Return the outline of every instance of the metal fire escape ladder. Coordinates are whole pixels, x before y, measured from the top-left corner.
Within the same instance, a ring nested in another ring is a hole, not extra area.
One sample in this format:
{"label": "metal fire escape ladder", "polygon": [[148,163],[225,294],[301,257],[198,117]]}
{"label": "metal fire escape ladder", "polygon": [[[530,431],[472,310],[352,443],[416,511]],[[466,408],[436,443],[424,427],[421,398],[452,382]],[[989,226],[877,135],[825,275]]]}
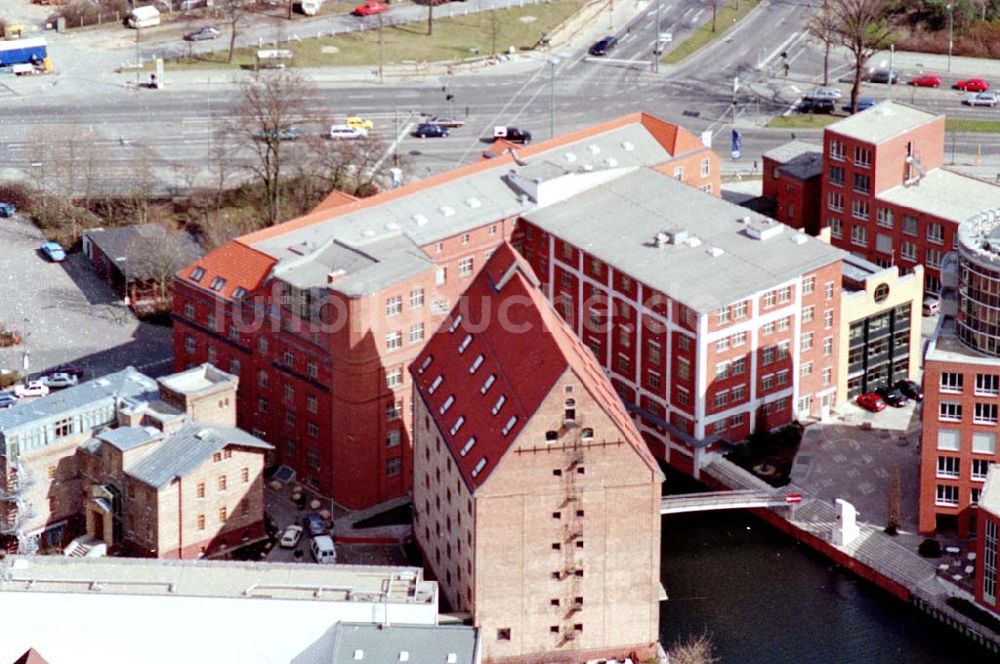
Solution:
{"label": "metal fire escape ladder", "polygon": [[574,626],[576,617],[582,606],[577,600],[582,597],[583,562],[579,555],[577,544],[583,537],[583,493],[578,470],[584,463],[584,448],[580,443],[580,429],[570,425],[570,438],[565,449],[562,483],[563,487],[563,501],[566,511],[566,519],[562,537],[564,590],[562,600],[562,618],[560,628],[561,646],[576,640],[578,634]]}
{"label": "metal fire escape ladder", "polygon": [[4,479],[4,483],[0,490],[0,502],[3,502],[3,518],[0,522],[0,534],[7,535],[14,535],[18,541],[18,552],[24,554],[32,554],[37,552],[37,544],[33,538],[28,538],[23,525],[34,516],[33,506],[26,500],[26,494],[35,481],[34,477],[27,468],[15,460],[11,462]]}

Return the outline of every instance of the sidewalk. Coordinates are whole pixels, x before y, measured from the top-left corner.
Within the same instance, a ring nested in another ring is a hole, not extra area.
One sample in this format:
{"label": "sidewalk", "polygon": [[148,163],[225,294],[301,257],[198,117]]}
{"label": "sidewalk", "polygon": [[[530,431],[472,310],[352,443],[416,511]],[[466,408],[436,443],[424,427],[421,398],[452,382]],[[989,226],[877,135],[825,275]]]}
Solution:
{"label": "sidewalk", "polygon": [[[893,69],[907,74],[912,73],[927,72],[941,74],[950,74],[961,77],[982,77],[988,80],[1000,80],[1000,60],[995,59],[955,56],[951,57],[951,70],[948,69],[948,56],[935,54],[901,51],[897,51],[892,55]],[[870,58],[868,67],[882,67],[883,62],[887,69],[890,58],[890,51],[880,51]]]}

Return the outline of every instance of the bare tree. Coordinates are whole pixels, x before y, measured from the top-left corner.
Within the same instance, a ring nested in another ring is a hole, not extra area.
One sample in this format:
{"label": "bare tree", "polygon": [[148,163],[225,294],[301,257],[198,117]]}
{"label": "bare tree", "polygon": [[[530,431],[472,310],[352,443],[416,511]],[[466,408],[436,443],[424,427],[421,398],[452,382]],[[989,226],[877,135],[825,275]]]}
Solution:
{"label": "bare tree", "polygon": [[894,536],[898,534],[898,530],[900,526],[900,474],[899,469],[897,466],[893,471],[890,484],[890,490],[887,499],[887,517],[886,526],[884,530],[887,534]]}
{"label": "bare tree", "polygon": [[185,231],[181,231],[169,224],[144,226],[131,241],[127,251],[127,258],[132,258],[133,264],[129,265],[127,260],[123,268],[126,282],[125,286],[126,294],[131,297],[133,293],[129,291],[128,281],[136,283],[136,290],[145,291],[151,301],[152,309],[158,311],[169,307],[169,296],[174,274],[183,267],[196,259],[198,254],[194,240]]}
{"label": "bare tree", "polygon": [[706,633],[690,637],[684,641],[675,643],[669,650],[669,659],[672,664],[714,664],[720,660],[713,655],[713,645],[710,636]]}
{"label": "bare tree", "polygon": [[495,8],[490,10],[487,16],[488,25],[487,25],[491,40],[491,55],[497,55],[497,41],[503,25],[503,20]]}
{"label": "bare tree", "polygon": [[829,85],[829,62],[831,46],[837,42],[836,25],[834,17],[829,9],[829,0],[824,0],[819,11],[811,16],[806,25],[807,33],[821,43],[824,48],[823,71],[823,86]]}
{"label": "bare tree", "polygon": [[246,11],[245,0],[224,0],[217,6],[221,7],[223,15],[230,26],[230,39],[227,62],[231,63],[233,60],[238,31],[244,20]]}
{"label": "bare tree", "polygon": [[383,141],[373,137],[359,140],[345,141],[318,141],[313,144],[314,159],[310,163],[314,177],[319,180],[320,188],[324,195],[334,189],[359,197],[369,196],[382,187],[390,178],[388,170],[395,165],[405,170],[408,166],[407,162],[394,161],[387,158],[387,147]]}
{"label": "bare tree", "polygon": [[312,88],[298,73],[285,70],[264,72],[241,82],[241,98],[237,105],[234,119],[227,124],[227,132],[241,144],[247,146],[254,156],[247,167],[264,188],[267,225],[277,224],[281,217],[281,207],[280,202],[283,159],[286,153],[295,150],[288,140],[292,122],[306,118],[305,99],[311,96]]}
{"label": "bare tree", "polygon": [[892,31],[888,20],[891,0],[828,0],[828,5],[833,21],[833,31],[837,41],[851,52],[854,63],[854,79],[851,92],[851,109],[857,109],[862,73],[866,64],[874,53],[886,47],[891,40]]}
{"label": "bare tree", "polygon": [[712,14],[712,25],[711,29],[712,33],[715,33],[717,28],[717,13],[720,8],[725,6],[727,0],[701,0],[703,4],[711,8]]}

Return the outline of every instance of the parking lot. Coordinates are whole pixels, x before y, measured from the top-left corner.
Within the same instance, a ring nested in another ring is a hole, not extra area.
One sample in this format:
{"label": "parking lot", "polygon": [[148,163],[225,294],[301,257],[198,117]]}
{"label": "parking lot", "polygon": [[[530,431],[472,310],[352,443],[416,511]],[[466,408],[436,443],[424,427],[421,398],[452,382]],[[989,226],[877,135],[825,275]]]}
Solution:
{"label": "parking lot", "polygon": [[85,380],[130,366],[154,375],[161,375],[170,371],[171,352],[171,328],[139,322],[113,294],[109,285],[97,278],[82,254],[72,252],[64,263],[52,263],[43,258],[38,249],[44,240],[40,231],[32,224],[19,217],[0,220],[0,292],[0,323],[9,329],[16,329],[22,338],[21,345],[0,349],[0,370],[21,370],[26,353],[29,360],[29,373],[34,374],[58,364],[72,363],[86,370]]}

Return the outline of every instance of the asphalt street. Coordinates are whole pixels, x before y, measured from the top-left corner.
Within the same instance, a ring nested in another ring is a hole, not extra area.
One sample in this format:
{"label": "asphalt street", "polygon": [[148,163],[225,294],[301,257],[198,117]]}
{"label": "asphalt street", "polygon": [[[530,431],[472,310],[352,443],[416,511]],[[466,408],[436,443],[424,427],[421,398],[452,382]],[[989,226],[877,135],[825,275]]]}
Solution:
{"label": "asphalt street", "polygon": [[[653,49],[659,35],[670,33],[673,45],[683,40],[684,34],[711,17],[701,0],[660,0],[658,25],[656,3],[638,3],[598,15],[589,35],[616,34],[621,45],[605,59],[586,55],[591,38],[545,53],[529,53],[479,72],[387,77],[382,85],[368,73],[313,72],[317,91],[305,100],[308,113],[324,120],[301,126],[306,133],[322,134],[326,120],[339,115],[358,114],[373,119],[376,133],[412,160],[417,178],[477,159],[495,125],[512,125],[531,130],[537,140],[581,128],[631,112],[646,111],[699,133],[711,130],[717,151],[727,157],[731,126],[743,132],[743,160],[724,159],[724,170],[750,172],[750,163],[763,152],[790,139],[792,131],[762,128],[768,119],[791,108],[803,93],[821,81],[822,57],[818,46],[807,39],[804,29],[812,5],[791,0],[767,0],[721,39],[678,65],[652,68]],[[126,85],[132,78],[80,66],[78,61],[59,77],[43,80],[0,79],[0,177],[29,173],[34,167],[33,146],[49,133],[86,125],[102,136],[98,152],[105,178],[111,181],[130,166],[139,147],[155,153],[161,177],[170,179],[183,169],[204,163],[217,129],[232,119],[237,94],[232,72],[190,72],[170,75],[165,89],[152,90]],[[977,174],[1000,172],[1000,136],[960,134],[949,141],[956,167],[978,168]],[[894,85],[894,97],[952,117],[996,117],[996,109],[972,109],[961,105],[962,94],[942,87],[939,91]],[[408,134],[422,114],[455,114],[468,122],[446,138],[420,140]],[[838,52],[830,60],[834,79],[847,75],[850,63]],[[882,99],[890,93],[886,85],[866,85],[863,94]],[[793,132],[800,138],[819,137],[816,130]],[[57,45],[71,60],[72,41]],[[454,99],[448,103],[441,88],[446,84]],[[960,76],[944,76],[945,86]],[[903,71],[903,81],[918,71]],[[838,83],[847,95],[850,84]],[[122,51],[111,50],[112,57],[121,57]]]}

